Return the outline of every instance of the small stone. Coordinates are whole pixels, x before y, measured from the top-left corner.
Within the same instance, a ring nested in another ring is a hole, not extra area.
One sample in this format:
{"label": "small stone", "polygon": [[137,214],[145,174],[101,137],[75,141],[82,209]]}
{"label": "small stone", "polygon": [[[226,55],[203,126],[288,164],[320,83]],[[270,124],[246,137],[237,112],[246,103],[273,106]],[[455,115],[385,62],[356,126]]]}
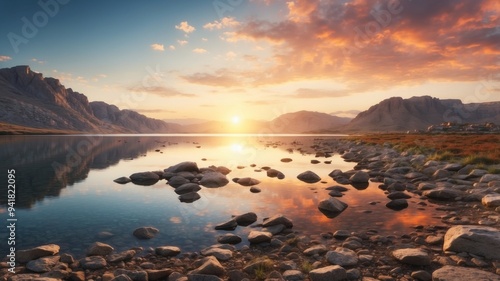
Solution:
{"label": "small stone", "polygon": [[224,275],[226,271],[225,270],[224,268],[216,258],[212,256],[209,256],[202,260],[203,264],[194,270],[188,273],[188,275],[193,274],[215,275],[220,277]]}
{"label": "small stone", "polygon": [[111,263],[115,263],[119,262],[126,261],[130,260],[135,256],[136,252],[135,250],[127,250],[120,253],[114,254],[112,254],[106,257],[106,260]]}
{"label": "small stone", "polygon": [[321,268],[316,269],[309,272],[309,278],[313,281],[340,281],[346,279],[347,275],[346,270],[342,267],[338,265],[331,265],[333,266],[329,266]]}
{"label": "small stone", "polygon": [[154,238],[159,232],[160,231],[156,228],[152,227],[142,227],[134,230],[133,234],[136,238],[145,240]]}
{"label": "small stone", "polygon": [[430,258],[428,254],[424,251],[420,249],[412,248],[414,249],[401,249],[393,251],[392,254],[397,260],[401,262],[406,264],[413,265],[421,266],[430,265]]}
{"label": "small stone", "polygon": [[231,233],[230,233],[219,236],[217,239],[217,242],[223,244],[238,244],[242,242],[242,238],[241,237]]}
{"label": "small stone", "polygon": [[187,276],[187,280],[190,281],[222,281],[224,280],[214,275],[198,274],[190,274]]}
{"label": "small stone", "polygon": [[264,220],[263,225],[263,227],[267,227],[281,224],[286,226],[288,228],[292,228],[293,226],[293,224],[291,220],[286,217],[282,215],[276,215],[274,216]]}
{"label": "small stone", "polygon": [[160,177],[157,173],[151,172],[141,172],[139,173],[135,173],[131,175],[129,177],[132,182],[133,183],[139,185],[146,185],[144,186],[152,185],[158,182],[160,178]]}
{"label": "small stone", "polygon": [[396,199],[387,203],[386,206],[387,208],[398,211],[401,210],[402,210],[408,207],[408,203],[406,199]]}
{"label": "small stone", "polygon": [[257,221],[257,216],[255,213],[251,212],[249,212],[235,217],[234,220],[236,221],[237,225],[246,226],[250,225]]}
{"label": "small stone", "polygon": [[171,246],[163,246],[155,248],[155,253],[160,256],[167,257],[172,257],[177,255],[180,254],[181,251],[179,247]]}
{"label": "small stone", "polygon": [[324,245],[317,245],[310,247],[303,251],[303,254],[307,256],[321,255],[325,254],[328,250],[327,249]]}
{"label": "small stone", "polygon": [[321,179],[318,175],[311,171],[307,171],[298,175],[297,178],[302,181],[308,183],[315,183],[320,181]]}
{"label": "small stone", "polygon": [[347,204],[335,198],[331,197],[326,200],[321,201],[318,206],[318,209],[328,217],[334,217],[344,211],[348,206]]}
{"label": "small stone", "polygon": [[281,162],[286,163],[288,163],[294,161],[290,158],[283,158],[282,157]]}
{"label": "small stone", "polygon": [[304,280],[304,275],[301,271],[297,270],[288,270],[283,273],[283,278],[288,281],[300,281]]}
{"label": "small stone", "polygon": [[166,280],[173,271],[170,269],[166,269],[154,270],[150,269],[145,271],[147,272],[148,280],[152,281],[161,280]]}
{"label": "small stone", "polygon": [[333,237],[337,239],[342,240],[346,239],[351,236],[350,232],[346,230],[337,230],[333,235]]}
{"label": "small stone", "polygon": [[238,225],[236,219],[232,219],[228,221],[215,226],[215,229],[218,230],[235,230]]}
{"label": "small stone", "polygon": [[41,273],[47,272],[51,271],[52,267],[53,267],[59,262],[60,258],[59,256],[48,256],[46,257],[42,257],[38,259],[29,261],[26,265],[26,268],[34,272]]}
{"label": "small stone", "polygon": [[116,182],[114,183],[122,184],[126,184],[132,181],[131,180],[131,179],[127,177],[121,177],[119,178],[118,178],[112,181]]}
{"label": "small stone", "polygon": [[107,265],[107,264],[106,260],[102,257],[98,256],[90,256],[92,257],[87,257],[79,261],[81,266],[83,269],[96,270],[103,268]]}
{"label": "small stone", "polygon": [[333,265],[348,266],[353,266],[357,264],[358,262],[358,258],[356,253],[352,250],[345,248],[340,247],[342,248],[338,248],[334,251],[331,251],[327,252],[326,257],[327,261],[331,264]]}
{"label": "small stone", "polygon": [[352,183],[368,183],[370,177],[368,173],[363,171],[358,171],[352,175],[349,179]]}
{"label": "small stone", "polygon": [[246,178],[239,178],[237,182],[239,184],[243,186],[252,186],[260,184],[260,181],[256,179],[248,177],[244,177]]}
{"label": "small stone", "polygon": [[205,256],[212,256],[216,257],[219,261],[225,261],[230,260],[233,256],[233,254],[231,250],[220,248],[221,247],[211,246],[213,247],[206,248],[201,251],[201,254]]}
{"label": "small stone", "polygon": [[254,186],[250,188],[250,192],[253,193],[260,193],[261,191],[261,189],[257,187]]}
{"label": "small stone", "polygon": [[272,237],[272,234],[268,232],[255,231],[251,231],[248,235],[248,241],[253,244],[256,244],[266,242],[270,242]]}
{"label": "small stone", "polygon": [[196,192],[187,192],[189,193],[182,194],[178,197],[179,201],[185,203],[191,203],[196,201],[200,199],[202,197]]}
{"label": "small stone", "polygon": [[192,183],[185,183],[176,188],[175,191],[179,195],[188,193],[192,192],[196,192],[200,190],[201,190],[201,188],[198,184]]}

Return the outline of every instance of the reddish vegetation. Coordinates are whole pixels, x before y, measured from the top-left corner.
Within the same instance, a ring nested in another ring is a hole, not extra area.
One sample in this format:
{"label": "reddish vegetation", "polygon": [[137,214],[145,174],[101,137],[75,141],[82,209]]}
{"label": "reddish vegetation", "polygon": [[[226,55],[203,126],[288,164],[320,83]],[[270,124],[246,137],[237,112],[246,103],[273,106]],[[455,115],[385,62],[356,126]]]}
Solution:
{"label": "reddish vegetation", "polygon": [[500,134],[369,134],[371,135],[352,136],[351,139],[357,140],[372,144],[388,144],[402,151],[407,150],[417,153],[431,154],[436,160],[461,160],[469,164],[500,164]]}

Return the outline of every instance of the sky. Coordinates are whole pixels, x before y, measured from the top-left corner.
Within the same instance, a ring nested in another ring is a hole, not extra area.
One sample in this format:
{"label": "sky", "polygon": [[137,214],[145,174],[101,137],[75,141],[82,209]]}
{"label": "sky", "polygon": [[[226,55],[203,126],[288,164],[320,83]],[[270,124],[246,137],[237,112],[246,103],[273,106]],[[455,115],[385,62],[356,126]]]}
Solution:
{"label": "sky", "polygon": [[464,103],[500,101],[500,0],[351,0],[151,0],[147,1],[19,0],[0,0],[0,68],[27,65],[34,71],[59,79],[63,85],[87,96],[90,101],[103,101],[159,119],[176,119],[191,118],[217,120],[245,119],[270,120],[282,114],[302,110],[316,111],[351,117],[385,99],[395,96],[406,98],[427,95],[442,99],[461,99]]}

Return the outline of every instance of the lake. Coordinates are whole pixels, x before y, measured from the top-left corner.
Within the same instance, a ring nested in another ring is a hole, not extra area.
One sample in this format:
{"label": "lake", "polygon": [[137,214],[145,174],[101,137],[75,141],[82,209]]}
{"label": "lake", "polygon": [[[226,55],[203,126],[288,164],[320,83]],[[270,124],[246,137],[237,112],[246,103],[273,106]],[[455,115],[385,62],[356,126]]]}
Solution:
{"label": "lake", "polygon": [[[372,183],[362,190],[346,185],[349,190],[339,199],[349,204],[348,208],[336,218],[329,218],[317,209],[319,202],[330,197],[327,187],[338,184],[327,175],[336,168],[345,171],[353,169],[356,163],[345,162],[336,152],[330,157],[314,157],[318,147],[327,150],[332,140],[342,139],[342,136],[289,135],[269,136],[247,135],[86,135],[80,136],[0,136],[1,170],[5,183],[0,188],[0,219],[5,225],[8,218],[7,205],[7,170],[15,168],[16,184],[16,249],[24,249],[44,244],[54,243],[61,246],[61,251],[81,258],[90,244],[97,241],[109,244],[119,251],[138,246],[153,247],[166,245],[179,246],[184,252],[196,251],[216,243],[216,237],[227,232],[214,229],[215,225],[229,220],[232,216],[254,211],[258,216],[258,224],[263,218],[282,213],[294,222],[293,230],[305,235],[333,232],[340,229],[356,232],[374,229],[385,235],[400,235],[411,232],[414,225],[440,224],[439,213],[430,202],[426,208],[411,203],[409,208],[399,211],[390,210],[384,206],[389,201],[383,191],[378,188],[379,183]],[[191,203],[180,202],[173,188],[163,180],[151,186],[141,186],[130,183],[123,185],[112,182],[117,178],[138,172],[162,170],[183,161],[194,161],[199,167],[224,166],[232,170],[228,175],[229,184],[220,188],[202,188],[199,192],[201,199]],[[161,231],[156,237],[146,241],[136,239],[131,232],[140,226],[154,226]],[[260,180],[261,193],[251,193],[249,188],[230,181],[238,177],[250,177]],[[309,169],[322,177],[322,182],[308,184],[297,179],[297,175]],[[286,177],[282,180],[267,177],[264,165],[283,171]],[[249,226],[238,228],[232,232],[243,237],[243,242],[236,246],[247,245],[246,236],[253,228]],[[7,241],[7,232],[1,231],[0,241]],[[421,202],[418,196],[413,195],[411,202]],[[281,158],[292,158],[290,163],[282,163]],[[112,237],[102,237],[102,232],[110,232]],[[319,160],[319,164],[312,164],[310,160]]]}

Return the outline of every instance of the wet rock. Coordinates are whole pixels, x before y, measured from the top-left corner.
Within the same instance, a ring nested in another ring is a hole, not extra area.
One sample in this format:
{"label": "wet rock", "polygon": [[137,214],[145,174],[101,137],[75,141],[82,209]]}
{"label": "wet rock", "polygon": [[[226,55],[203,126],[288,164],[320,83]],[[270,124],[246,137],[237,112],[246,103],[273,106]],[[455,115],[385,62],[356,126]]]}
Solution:
{"label": "wet rock", "polygon": [[390,193],[387,197],[392,200],[399,199],[408,199],[412,197],[404,192],[398,191],[397,191],[395,192]]}
{"label": "wet rock", "polygon": [[108,255],[106,258],[107,262],[111,263],[115,263],[123,261],[127,261],[130,260],[135,256],[136,252],[135,250],[127,250],[120,253]]}
{"label": "wet rock", "polygon": [[168,184],[174,188],[177,188],[181,186],[190,182],[189,180],[181,176],[176,175],[168,179]]}
{"label": "wet rock", "polygon": [[401,249],[393,251],[392,254],[397,260],[403,263],[411,265],[422,266],[430,265],[430,261],[431,261],[429,256],[428,253],[420,249],[412,248],[408,248],[410,249]]}
{"label": "wet rock", "polygon": [[87,257],[80,260],[79,259],[80,265],[83,269],[94,270],[102,269],[102,268],[106,267],[107,263],[105,259],[103,257],[97,256],[90,256],[92,257]]}
{"label": "wet rock", "polygon": [[99,242],[94,242],[88,249],[86,255],[89,256],[104,256],[108,255],[114,251],[114,248],[111,246],[110,245]]}
{"label": "wet rock", "polygon": [[310,247],[303,251],[303,254],[307,256],[321,255],[325,254],[328,250],[324,245],[316,245],[311,247]]}
{"label": "wet rock", "polygon": [[243,186],[252,186],[260,184],[260,181],[256,179],[248,177],[244,177],[246,178],[239,178],[237,181],[237,183]]}
{"label": "wet rock", "polygon": [[198,169],[197,163],[193,162],[185,161],[187,162],[182,162],[175,165],[171,166],[168,168],[164,169],[164,172],[169,173],[191,172],[200,172],[199,167]]}
{"label": "wet rock", "polygon": [[469,226],[461,225],[450,228],[445,235],[443,249],[445,251],[464,252],[492,259],[500,259],[500,231],[492,227],[480,226]]}
{"label": "wet rock", "polygon": [[202,265],[197,268],[196,269],[189,272],[188,275],[196,274],[211,275],[215,275],[221,277],[225,274],[225,270],[224,268],[216,258],[212,256],[211,256],[204,258],[202,261]]}
{"label": "wet rock", "polygon": [[112,181],[116,182],[114,183],[122,184],[126,184],[132,181],[131,180],[131,179],[127,177],[121,177],[119,178],[118,178]]}
{"label": "wet rock", "polygon": [[450,188],[444,187],[437,187],[436,189],[424,191],[423,194],[425,196],[432,199],[443,200],[453,200],[458,197],[462,197],[464,194],[462,191]]}
{"label": "wet rock", "polygon": [[285,175],[281,172],[275,169],[270,169],[266,171],[267,176],[273,178],[284,179],[285,177]]}
{"label": "wet rock", "polygon": [[344,211],[348,206],[347,204],[335,198],[331,197],[326,200],[321,201],[318,206],[318,207],[324,214],[328,216],[329,212],[330,213],[334,216]]}
{"label": "wet rock", "polygon": [[370,177],[368,173],[363,171],[357,171],[356,173],[352,175],[349,179],[352,183],[368,183]]}
{"label": "wet rock", "polygon": [[192,192],[196,192],[200,190],[201,190],[201,188],[198,184],[192,183],[185,183],[176,188],[175,191],[178,194],[184,194]]}
{"label": "wet rock", "polygon": [[345,248],[340,247],[335,250],[336,251],[331,251],[327,252],[326,257],[327,260],[330,264],[334,265],[338,265],[343,267],[346,266],[355,266],[358,262],[358,258],[356,253],[352,250]]}
{"label": "wet rock", "polygon": [[406,199],[398,199],[390,201],[386,205],[386,207],[393,210],[402,210],[408,207],[408,203]]}
{"label": "wet rock", "polygon": [[279,225],[275,225],[267,227],[262,228],[262,231],[266,232],[270,232],[271,234],[276,235],[280,233],[287,228],[285,226],[281,224],[277,224]]}
{"label": "wet rock", "polygon": [[241,237],[231,233],[227,233],[227,234],[222,235],[217,238],[217,242],[223,244],[238,244],[242,242],[242,238]]}
{"label": "wet rock", "polygon": [[253,186],[250,188],[250,192],[253,193],[260,193],[261,191],[261,189],[257,187]]}
{"label": "wet rock", "polygon": [[234,219],[232,219],[228,221],[215,226],[215,229],[218,230],[235,230],[238,225],[236,220]]}
{"label": "wet rock", "polygon": [[159,232],[160,231],[156,228],[152,227],[141,227],[136,229],[135,229],[133,233],[134,236],[139,239],[145,240],[154,238]]}
{"label": "wet rock", "polygon": [[160,256],[166,257],[170,257],[177,256],[181,252],[180,248],[173,246],[163,246],[155,248],[155,253]]}
{"label": "wet rock", "polygon": [[308,183],[315,183],[321,181],[321,178],[315,173],[311,171],[307,171],[298,175],[297,178],[302,181]]}
{"label": "wet rock", "polygon": [[196,201],[200,199],[202,197],[196,192],[188,192],[190,193],[181,194],[178,198],[180,202],[187,203],[191,203]]}
{"label": "wet rock", "polygon": [[477,269],[471,268],[461,267],[455,266],[451,266],[447,265],[433,272],[432,276],[433,280],[438,281],[453,281],[457,280],[466,281],[489,280],[500,280],[499,275],[489,272]]}
{"label": "wet rock", "polygon": [[225,261],[230,260],[233,256],[233,254],[231,250],[225,249],[215,246],[211,246],[211,247],[206,248],[201,251],[201,254],[205,256],[213,256],[217,258],[217,260],[221,261]]}
{"label": "wet rock", "polygon": [[268,227],[277,225],[281,225],[280,224],[285,226],[288,228],[292,228],[293,226],[293,224],[291,220],[286,217],[282,215],[276,215],[269,218],[265,219],[263,223],[263,227]]}
{"label": "wet rock", "polygon": [[208,172],[203,174],[203,176],[200,181],[200,184],[206,187],[211,188],[215,188],[222,187],[228,184],[230,182],[229,181],[225,175],[219,172]]}
{"label": "wet rock", "polygon": [[139,173],[135,173],[131,175],[129,177],[132,182],[133,183],[139,185],[146,185],[144,186],[152,185],[158,182],[160,178],[160,177],[157,173],[151,172],[141,172]]}
{"label": "wet rock", "polygon": [[256,231],[251,231],[248,235],[248,240],[250,243],[255,244],[266,242],[270,242],[272,238],[272,234],[268,232]]}
{"label": "wet rock", "polygon": [[492,208],[500,207],[500,194],[491,194],[484,196],[482,199],[482,204],[487,207]]}
{"label": "wet rock", "polygon": [[253,223],[257,221],[257,215],[253,212],[249,212],[244,214],[236,216],[234,219],[238,225],[245,226],[251,225]]}
{"label": "wet rock", "polygon": [[45,257],[42,257],[38,259],[29,261],[26,265],[26,268],[34,272],[41,273],[48,272],[59,262],[60,258],[59,256],[49,256]]}
{"label": "wet rock", "polygon": [[26,250],[20,250],[16,252],[16,260],[21,263],[25,263],[29,261],[37,259],[42,257],[55,255],[59,252],[60,248],[58,245],[54,244],[47,244],[49,245],[45,245]]}
{"label": "wet rock", "polygon": [[338,265],[331,265],[333,266],[329,266],[321,268],[316,269],[309,272],[309,278],[313,281],[339,281],[343,280],[347,278],[346,270],[342,267]]}

